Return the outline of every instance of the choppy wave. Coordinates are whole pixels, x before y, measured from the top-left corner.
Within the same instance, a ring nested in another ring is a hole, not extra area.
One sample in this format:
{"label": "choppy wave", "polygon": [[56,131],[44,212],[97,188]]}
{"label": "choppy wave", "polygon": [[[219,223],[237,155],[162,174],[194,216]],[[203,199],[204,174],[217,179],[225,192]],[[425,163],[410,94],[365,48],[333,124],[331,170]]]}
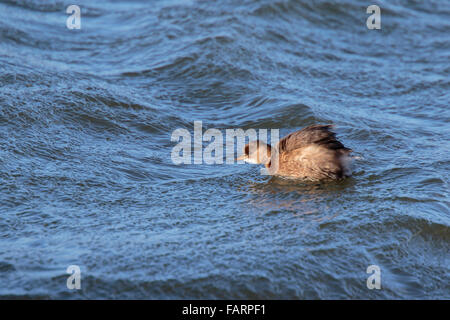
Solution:
{"label": "choppy wave", "polygon": [[[449,238],[449,151],[448,6],[439,1],[378,1],[382,11],[382,30],[367,30],[365,4],[348,0],[342,2],[285,0],[269,1],[157,1],[153,2],[79,1],[82,12],[82,30],[66,29],[65,1],[15,1],[0,2],[0,249],[0,298],[217,298],[254,299],[265,298],[309,299],[328,298],[449,298],[448,242]],[[336,123],[339,138],[361,158],[354,163],[354,177],[335,184],[299,184],[260,176],[257,167],[237,165],[176,165],[171,162],[171,133],[179,127],[192,131],[194,120],[202,120],[204,128],[279,128],[282,135],[313,123]],[[365,288],[366,267],[372,263],[382,267],[384,289],[376,293]],[[80,264],[84,276],[82,290],[74,293],[65,288],[67,265]]]}

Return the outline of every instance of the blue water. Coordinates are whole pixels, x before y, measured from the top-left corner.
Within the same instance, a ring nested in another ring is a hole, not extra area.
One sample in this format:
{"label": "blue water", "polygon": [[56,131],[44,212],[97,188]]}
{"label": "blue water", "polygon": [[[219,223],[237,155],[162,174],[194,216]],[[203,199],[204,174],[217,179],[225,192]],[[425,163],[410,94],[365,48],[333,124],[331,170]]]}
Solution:
{"label": "blue water", "polygon": [[[109,1],[0,1],[0,297],[44,299],[166,299],[175,298],[300,299],[450,299],[450,214],[449,209],[450,89],[450,1],[296,1],[292,0],[254,1]],[[217,164],[175,165],[171,159],[171,133],[180,127],[193,131],[193,121],[203,121],[203,129],[216,128],[224,132],[228,128],[280,129],[281,136],[314,123],[334,123],[340,140],[361,159],[354,161],[354,177],[335,183],[304,183],[280,180],[260,175],[258,166]],[[81,7],[81,30],[66,28],[66,8],[73,3]],[[373,3],[381,7],[381,30],[368,30],[366,8]],[[66,287],[68,265],[81,267],[81,290],[71,290]],[[368,265],[381,267],[381,289],[367,289]]]}

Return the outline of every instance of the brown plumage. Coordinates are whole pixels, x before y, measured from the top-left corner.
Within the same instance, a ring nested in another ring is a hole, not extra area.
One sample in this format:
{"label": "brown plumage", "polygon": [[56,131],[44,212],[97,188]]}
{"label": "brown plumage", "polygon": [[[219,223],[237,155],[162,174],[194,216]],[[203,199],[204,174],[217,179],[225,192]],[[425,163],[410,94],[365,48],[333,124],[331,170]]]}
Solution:
{"label": "brown plumage", "polygon": [[249,163],[264,164],[268,170],[270,174],[282,176],[316,181],[319,180],[337,180],[342,179],[350,175],[350,159],[349,154],[352,150],[346,147],[336,139],[336,134],[329,130],[334,126],[330,125],[312,125],[300,130],[292,133],[281,139],[274,150],[264,142],[258,141],[251,142],[245,146],[243,155],[237,160],[244,160]]}

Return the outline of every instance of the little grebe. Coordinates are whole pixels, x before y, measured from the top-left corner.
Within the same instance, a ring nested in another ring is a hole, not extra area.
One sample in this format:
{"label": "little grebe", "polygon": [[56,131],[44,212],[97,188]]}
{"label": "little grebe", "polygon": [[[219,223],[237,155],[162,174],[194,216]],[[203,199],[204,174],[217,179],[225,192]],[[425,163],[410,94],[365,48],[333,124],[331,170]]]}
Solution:
{"label": "little grebe", "polygon": [[292,133],[280,140],[276,146],[275,150],[269,145],[261,141],[253,141],[245,146],[243,155],[236,160],[243,160],[248,163],[259,164],[264,164],[268,170],[269,174],[273,175],[310,180],[314,181],[323,180],[339,180],[344,178],[350,176],[351,172],[349,167],[351,159],[349,155],[352,150],[346,147],[336,139],[336,134],[329,130],[334,126],[330,125],[312,125],[300,130]]}

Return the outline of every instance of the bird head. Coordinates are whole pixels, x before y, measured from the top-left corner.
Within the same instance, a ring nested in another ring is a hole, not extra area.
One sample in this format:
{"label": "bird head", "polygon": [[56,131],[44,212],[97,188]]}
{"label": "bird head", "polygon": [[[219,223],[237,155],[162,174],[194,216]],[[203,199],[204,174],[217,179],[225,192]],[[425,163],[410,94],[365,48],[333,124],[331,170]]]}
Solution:
{"label": "bird head", "polygon": [[271,157],[271,147],[265,143],[261,141],[257,140],[258,141],[253,141],[245,145],[243,154],[235,160],[243,160],[248,163],[257,164],[263,164],[265,165],[270,163]]}

